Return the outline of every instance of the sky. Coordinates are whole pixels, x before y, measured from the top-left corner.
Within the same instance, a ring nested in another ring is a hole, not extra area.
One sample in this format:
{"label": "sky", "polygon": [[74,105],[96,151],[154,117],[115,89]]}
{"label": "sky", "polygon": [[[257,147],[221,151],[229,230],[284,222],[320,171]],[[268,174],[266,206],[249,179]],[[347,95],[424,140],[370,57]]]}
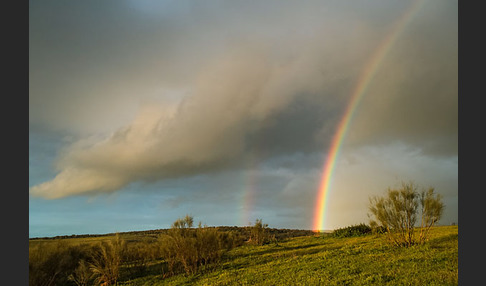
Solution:
{"label": "sky", "polygon": [[446,209],[439,224],[446,225],[458,222],[458,2],[445,0],[345,1],[154,1],[147,0],[101,1],[59,1],[29,1],[29,237],[106,233],[167,228],[178,218],[190,214],[198,222],[211,226],[249,226],[259,219],[273,228],[310,229],[314,227],[326,166],[332,165],[322,212],[322,229],[328,230],[369,222],[368,211],[369,198],[413,180],[420,188],[433,187],[442,197]]}

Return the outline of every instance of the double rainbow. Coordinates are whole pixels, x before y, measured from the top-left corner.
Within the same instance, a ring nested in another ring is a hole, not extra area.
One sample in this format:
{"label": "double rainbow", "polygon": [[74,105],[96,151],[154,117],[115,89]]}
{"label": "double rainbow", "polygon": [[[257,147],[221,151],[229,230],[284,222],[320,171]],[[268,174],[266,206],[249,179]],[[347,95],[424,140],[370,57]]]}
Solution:
{"label": "double rainbow", "polygon": [[326,229],[325,220],[328,217],[326,213],[328,201],[328,197],[332,176],[335,166],[337,157],[344,138],[351,122],[356,109],[384,59],[399,36],[421,6],[424,0],[416,0],[397,22],[391,32],[382,42],[378,47],[362,72],[352,93],[351,99],[345,111],[343,116],[338,125],[337,130],[332,140],[330,149],[324,165],[322,178],[318,192],[315,208],[313,224],[312,230],[316,231],[321,231]]}

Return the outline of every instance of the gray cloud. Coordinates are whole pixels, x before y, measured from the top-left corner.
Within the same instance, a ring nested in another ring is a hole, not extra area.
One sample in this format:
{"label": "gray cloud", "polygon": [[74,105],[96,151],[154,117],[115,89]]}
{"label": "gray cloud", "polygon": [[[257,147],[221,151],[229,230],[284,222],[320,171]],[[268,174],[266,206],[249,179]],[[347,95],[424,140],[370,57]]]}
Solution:
{"label": "gray cloud", "polygon": [[[246,51],[242,54],[232,54],[205,72],[198,80],[189,95],[172,108],[154,103],[143,108],[133,122],[126,127],[120,129],[107,138],[100,141],[89,142],[84,140],[72,145],[61,157],[58,163],[59,173],[53,181],[32,188],[32,194],[43,194],[52,198],[89,191],[108,191],[115,190],[134,180],[140,179],[163,178],[185,175],[228,167],[228,164],[236,164],[245,157],[245,153],[250,153],[261,147],[260,155],[267,156],[273,153],[294,152],[307,145],[312,145],[312,134],[318,127],[318,121],[311,116],[305,122],[298,121],[296,115],[303,115],[307,110],[295,110],[293,103],[298,95],[308,93],[307,86],[312,87],[313,77],[308,78],[311,83],[306,85],[292,66],[282,69],[275,68],[258,50],[254,53]],[[290,133],[293,137],[285,134],[299,127],[306,138],[299,138]],[[74,183],[79,179],[83,179],[83,183]]]}
{"label": "gray cloud", "polygon": [[[457,156],[458,145],[458,71],[457,4],[445,3],[441,5],[426,3],[397,40],[371,84],[354,119],[348,138],[349,143],[364,144],[381,144],[397,140],[420,147],[425,155],[444,156]],[[422,13],[428,16],[419,17]]]}
{"label": "gray cloud", "polygon": [[[360,11],[359,1],[347,8],[345,4],[312,2],[300,5],[289,2],[282,5],[215,2],[204,4],[180,1],[160,4],[165,9],[147,9],[148,2],[123,6],[102,6],[95,10],[89,4],[77,3],[75,8],[57,2],[53,10],[32,2],[30,32],[31,77],[29,102],[31,123],[71,132],[82,138],[59,154],[56,166],[58,173],[52,180],[33,186],[30,191],[32,195],[51,198],[90,193],[115,191],[133,182],[175,178],[236,168],[245,168],[259,162],[288,154],[310,154],[326,150],[358,77],[369,57],[389,31],[394,18],[400,16],[404,4],[392,3],[382,17],[373,9]],[[405,31],[374,80],[353,122],[347,138],[350,146],[388,144],[397,140],[422,148],[425,154],[457,155],[457,34],[437,33],[445,26],[455,28],[457,21],[448,18],[453,10],[436,15],[426,4],[420,21]]]}

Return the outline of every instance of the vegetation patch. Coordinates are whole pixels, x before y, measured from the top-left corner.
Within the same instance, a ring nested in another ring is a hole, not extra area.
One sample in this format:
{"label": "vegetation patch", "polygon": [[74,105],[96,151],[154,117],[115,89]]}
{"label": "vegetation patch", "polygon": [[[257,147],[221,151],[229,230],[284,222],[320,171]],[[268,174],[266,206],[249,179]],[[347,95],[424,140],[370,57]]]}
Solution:
{"label": "vegetation patch", "polygon": [[362,223],[362,224],[355,225],[343,228],[340,228],[333,231],[331,235],[334,237],[352,237],[365,235],[370,234],[372,233],[372,229],[371,227],[367,225]]}
{"label": "vegetation patch", "polygon": [[[430,238],[427,242],[409,247],[396,247],[389,243],[386,234],[371,234],[348,237],[315,234],[272,241],[260,245],[244,241],[230,248],[219,248],[219,256],[205,263],[200,260],[196,270],[187,272],[183,266],[169,271],[169,261],[163,254],[164,240],[124,234],[94,238],[90,237],[85,241],[70,238],[44,241],[34,240],[30,242],[29,273],[30,285],[99,285],[103,283],[90,267],[98,256],[98,266],[116,265],[116,255],[108,255],[109,251],[118,250],[121,260],[118,266],[119,275],[116,281],[112,280],[104,285],[170,285],[458,285],[458,226],[438,226],[430,228]],[[198,228],[186,228],[188,237],[197,238]],[[215,228],[200,227],[212,234]],[[106,249],[106,259],[102,254],[103,244]],[[224,236],[225,232],[215,231]]]}

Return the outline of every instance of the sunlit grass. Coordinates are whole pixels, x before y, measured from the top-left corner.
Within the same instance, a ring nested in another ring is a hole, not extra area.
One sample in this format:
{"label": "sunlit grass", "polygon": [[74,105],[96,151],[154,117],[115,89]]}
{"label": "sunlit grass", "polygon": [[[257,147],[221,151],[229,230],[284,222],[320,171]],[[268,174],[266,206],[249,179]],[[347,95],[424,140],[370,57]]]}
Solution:
{"label": "sunlit grass", "polygon": [[293,238],[284,242],[268,244],[262,246],[246,245],[230,250],[219,264],[210,266],[193,275],[179,275],[163,279],[161,275],[150,275],[122,283],[120,285],[458,285],[458,226],[453,226],[433,227],[430,237],[430,241],[423,245],[399,248],[388,244],[384,235],[369,235],[360,237],[342,238],[311,236]]}

